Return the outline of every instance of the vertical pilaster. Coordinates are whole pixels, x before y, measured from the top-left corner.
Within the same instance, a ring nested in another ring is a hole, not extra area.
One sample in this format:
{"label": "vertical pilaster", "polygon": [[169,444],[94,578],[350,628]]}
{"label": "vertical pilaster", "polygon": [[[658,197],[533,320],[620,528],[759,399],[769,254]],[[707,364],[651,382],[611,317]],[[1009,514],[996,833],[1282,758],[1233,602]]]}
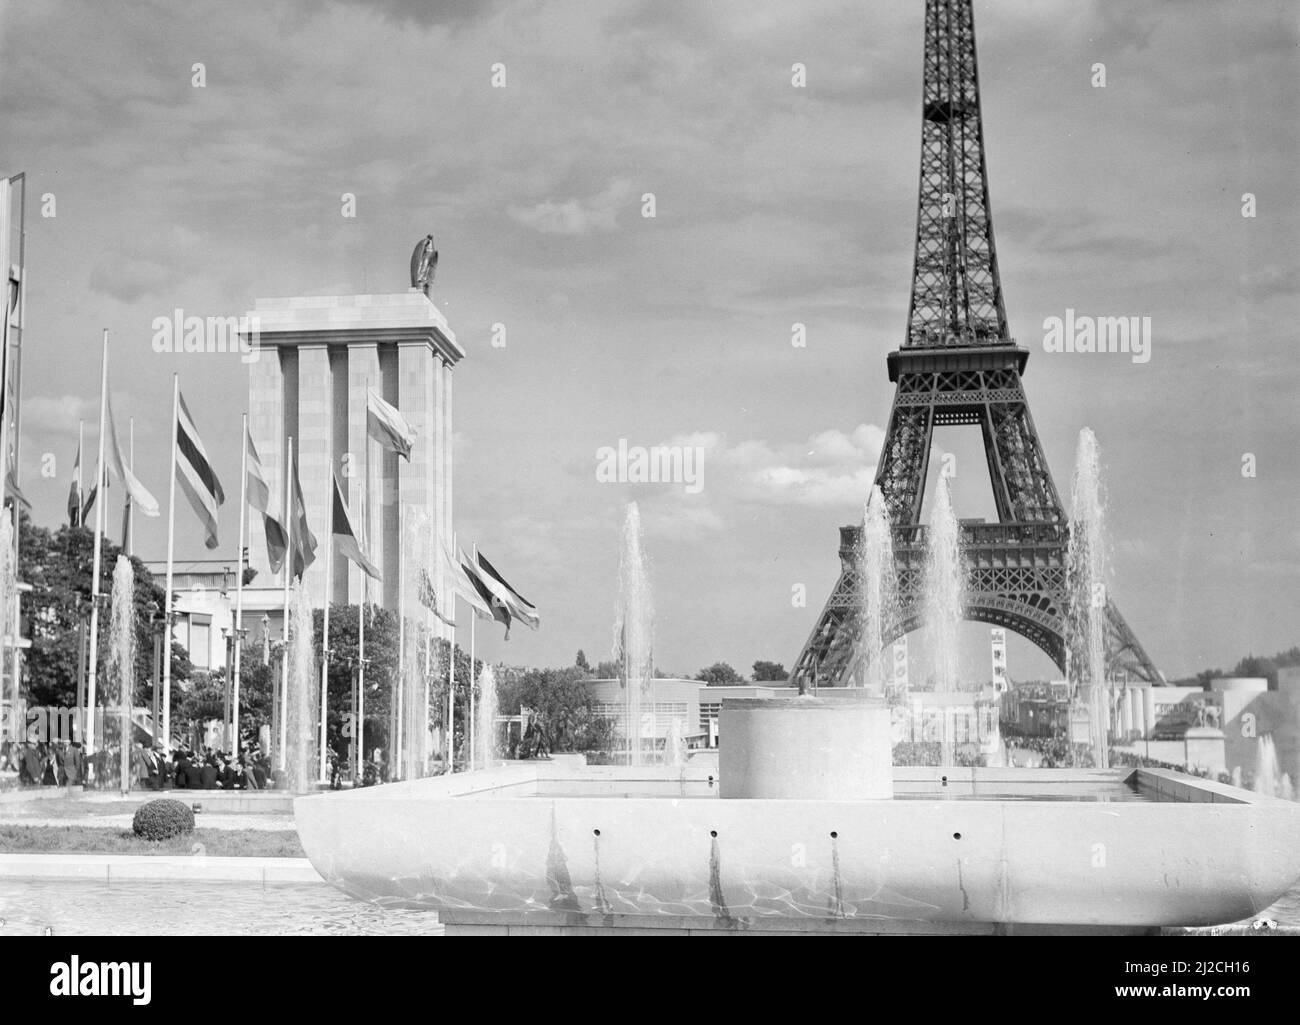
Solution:
{"label": "vertical pilaster", "polygon": [[[271,510],[277,511],[282,501],[283,489],[282,469],[284,460],[283,399],[284,382],[279,349],[268,346],[257,349],[258,359],[248,364],[249,380],[248,404],[249,430],[259,455],[271,496]],[[249,566],[256,571],[256,586],[271,586],[274,578],[269,566],[265,532],[261,516],[250,511],[248,526]]]}
{"label": "vertical pilaster", "polygon": [[[367,531],[367,553],[378,565],[382,565],[382,538],[377,529],[363,527],[367,520],[367,506],[364,496],[367,490],[373,496],[379,479],[380,461],[373,449],[371,453],[371,481],[365,481],[366,446],[370,444],[367,433],[367,383],[376,390],[380,385],[378,346],[373,343],[363,342],[350,345],[348,349],[348,475],[342,481],[348,492],[347,501],[358,531]],[[365,574],[349,562],[347,591],[349,604],[358,604],[363,600]],[[380,503],[374,500],[370,508],[378,510]],[[372,590],[372,600],[380,597]]]}
{"label": "vertical pilaster", "polygon": [[327,482],[331,457],[333,401],[328,352],[325,344],[305,344],[298,347],[298,435],[295,441],[295,459],[302,488],[308,525],[317,542],[316,559],[305,572],[304,585],[313,607],[321,607],[325,597],[326,546],[330,540],[328,536]]}

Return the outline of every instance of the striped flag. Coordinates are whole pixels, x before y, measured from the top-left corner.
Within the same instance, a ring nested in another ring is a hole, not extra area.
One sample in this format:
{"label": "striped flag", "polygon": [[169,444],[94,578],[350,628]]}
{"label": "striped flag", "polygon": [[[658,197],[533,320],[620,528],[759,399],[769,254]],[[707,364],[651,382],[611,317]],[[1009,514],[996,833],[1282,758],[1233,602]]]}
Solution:
{"label": "striped flag", "polygon": [[417,594],[419,602],[430,611],[444,624],[454,629],[457,625],[453,620],[449,619],[440,611],[437,592],[428,573],[423,567],[418,570],[417,587]]}
{"label": "striped flag", "polygon": [[265,472],[250,432],[246,430],[245,440],[246,450],[246,476],[245,489],[249,506],[262,514],[268,554],[268,563],[272,573],[279,573],[282,567],[287,545],[286,531],[281,521],[271,512],[270,491]]}
{"label": "striped flag", "polygon": [[494,592],[485,579],[483,574],[461,548],[459,552],[461,570],[484,604],[488,606],[492,618],[505,625],[505,639],[509,640],[509,633],[513,618],[512,611],[504,598]]}
{"label": "striped flag", "polygon": [[382,580],[381,572],[366,555],[361,546],[358,533],[354,527],[338,478],[333,475],[333,534],[339,553],[356,564],[368,575],[376,580]]}
{"label": "striped flag", "polygon": [[293,468],[292,493],[292,540],[291,569],[292,575],[301,580],[307,569],[314,561],[318,542],[311,532],[307,522],[305,501],[302,490],[298,466],[295,461]]}
{"label": "striped flag", "polygon": [[491,605],[490,592],[486,599],[481,590],[482,584],[476,587],[467,570],[444,544],[442,551],[449,573],[453,592],[467,602],[476,616],[482,619],[490,620],[496,618]]}
{"label": "striped flag", "polygon": [[160,515],[159,504],[154,497],[135,476],[123,455],[118,439],[111,404],[111,397],[107,401],[106,413],[108,434],[106,448],[106,467],[110,474],[125,486],[129,501],[147,516],[156,517]]}
{"label": "striped flag", "polygon": [[476,552],[477,567],[481,572],[481,578],[488,588],[505,603],[513,615],[535,630],[540,627],[540,618],[535,606],[518,594],[485,557],[481,552]]}
{"label": "striped flag", "polygon": [[82,449],[81,442],[79,441],[76,457],[74,462],[72,479],[67,504],[67,509],[69,520],[69,526],[75,528],[81,526],[83,519],[81,491],[79,484],[79,472]]}
{"label": "striped flag", "polygon": [[417,433],[395,407],[385,401],[371,389],[367,389],[367,429],[369,436],[378,442],[384,448],[395,453],[409,461],[411,449],[417,438]]}
{"label": "striped flag", "polygon": [[224,493],[203,445],[182,394],[178,392],[179,402],[176,430],[177,462],[175,470],[179,475],[178,481],[205,527],[206,533],[205,546],[211,550],[219,546],[217,515],[220,505],[224,503]]}

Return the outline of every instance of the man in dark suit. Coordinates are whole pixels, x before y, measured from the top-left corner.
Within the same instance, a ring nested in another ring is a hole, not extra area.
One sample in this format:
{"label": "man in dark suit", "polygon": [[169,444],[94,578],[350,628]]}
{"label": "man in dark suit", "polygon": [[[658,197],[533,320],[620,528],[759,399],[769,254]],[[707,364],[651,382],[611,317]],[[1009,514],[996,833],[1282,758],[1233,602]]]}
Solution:
{"label": "man in dark suit", "polygon": [[174,773],[176,789],[187,789],[193,787],[195,782],[192,778],[193,770],[188,750],[183,749],[176,754]]}
{"label": "man in dark suit", "polygon": [[43,766],[41,757],[36,744],[28,742],[23,745],[23,750],[21,754],[21,761],[20,778],[32,785],[36,785],[41,782]]}
{"label": "man in dark suit", "polygon": [[206,790],[215,789],[219,774],[213,756],[209,755],[202,767],[200,771],[200,784],[202,789]]}
{"label": "man in dark suit", "polygon": [[144,782],[147,787],[154,790],[161,790],[161,763],[156,751],[151,748],[143,748],[144,771],[145,775]]}

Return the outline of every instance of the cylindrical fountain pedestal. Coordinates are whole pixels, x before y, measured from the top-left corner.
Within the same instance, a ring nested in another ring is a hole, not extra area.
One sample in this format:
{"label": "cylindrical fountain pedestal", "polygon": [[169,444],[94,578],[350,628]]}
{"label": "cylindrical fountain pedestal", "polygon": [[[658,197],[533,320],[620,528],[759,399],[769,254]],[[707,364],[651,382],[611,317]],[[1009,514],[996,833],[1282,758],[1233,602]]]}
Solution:
{"label": "cylindrical fountain pedestal", "polygon": [[721,798],[836,800],[879,800],[893,798],[891,718],[886,701],[854,691],[833,697],[723,698],[719,722],[719,781]]}

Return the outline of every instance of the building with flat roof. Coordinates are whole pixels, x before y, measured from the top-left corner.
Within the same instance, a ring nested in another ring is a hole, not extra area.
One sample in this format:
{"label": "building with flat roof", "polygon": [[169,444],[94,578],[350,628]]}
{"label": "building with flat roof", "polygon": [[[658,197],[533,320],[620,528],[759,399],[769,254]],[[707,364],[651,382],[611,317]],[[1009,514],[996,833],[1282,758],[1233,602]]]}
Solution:
{"label": "building with flat roof", "polygon": [[[437,306],[420,290],[399,293],[259,299],[247,316],[256,354],[249,367],[249,424],[276,508],[283,508],[285,452],[291,437],[310,527],[320,546],[303,582],[314,607],[321,607],[326,599],[354,604],[363,600],[366,575],[348,560],[334,557],[327,582],[325,550],[332,476],[337,473],[357,529],[367,533],[367,553],[383,575],[382,584],[370,584],[370,600],[394,609],[398,602],[399,516],[408,532],[427,526],[422,542],[427,570],[440,596],[446,593],[444,566],[436,556],[436,545],[452,543],[452,371],[465,354]],[[417,435],[407,462],[369,438],[367,428],[368,389],[398,409]],[[269,570],[264,526],[259,516],[249,516],[248,547],[259,590],[283,578]]]}

